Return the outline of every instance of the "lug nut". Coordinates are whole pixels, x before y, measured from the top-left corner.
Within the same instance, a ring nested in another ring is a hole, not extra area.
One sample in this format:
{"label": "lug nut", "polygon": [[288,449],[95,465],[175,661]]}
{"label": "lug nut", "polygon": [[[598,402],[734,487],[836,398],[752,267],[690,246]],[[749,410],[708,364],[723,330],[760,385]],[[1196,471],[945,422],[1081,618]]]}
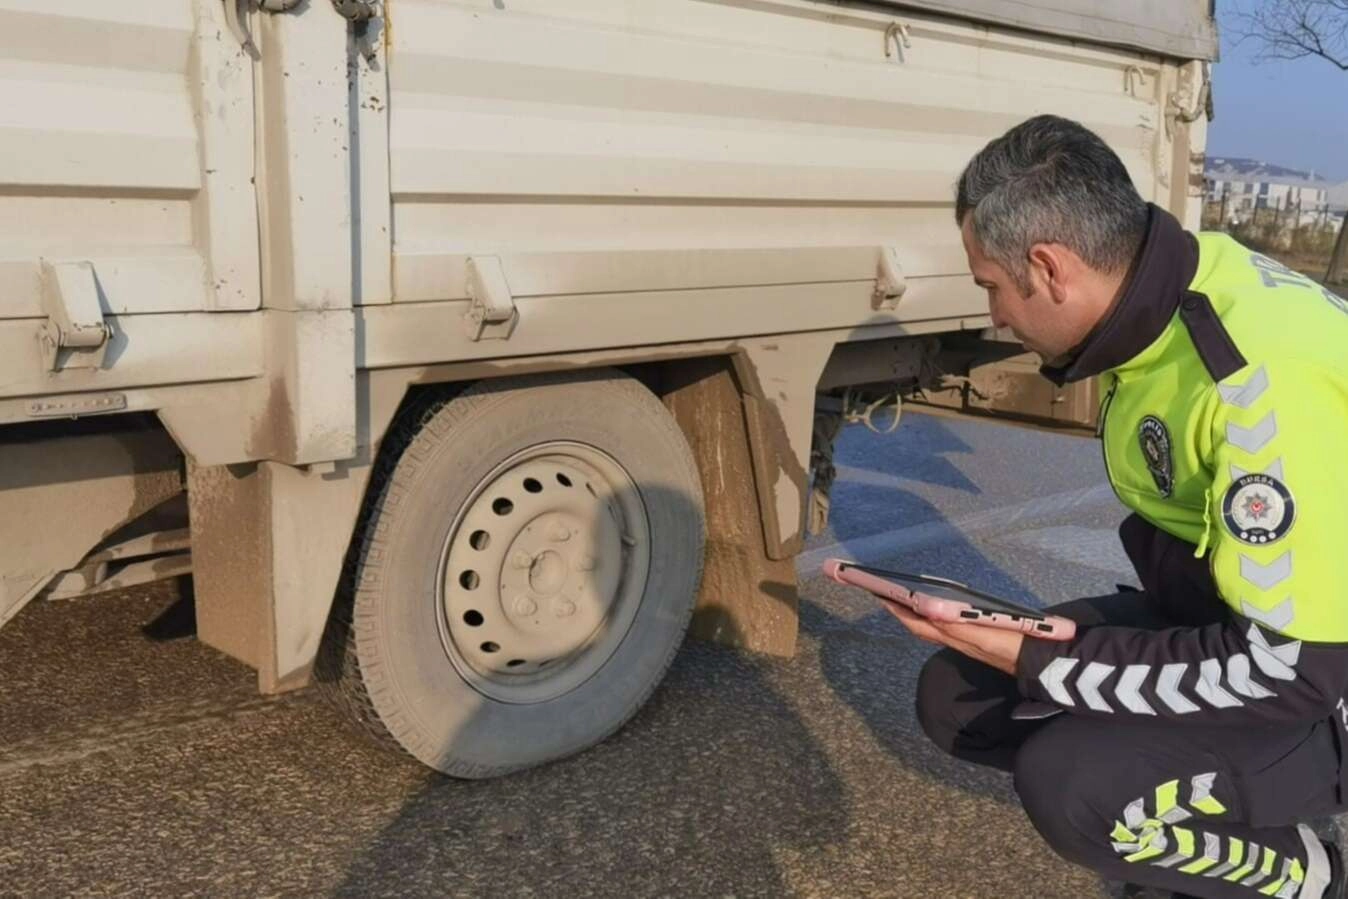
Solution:
{"label": "lug nut", "polygon": [[574,614],[576,610],[576,604],[568,600],[564,600],[556,606],[556,613],[557,617],[562,618],[568,617]]}
{"label": "lug nut", "polygon": [[514,607],[516,614],[523,616],[529,616],[537,613],[537,603],[531,598],[527,596],[520,596],[515,600]]}

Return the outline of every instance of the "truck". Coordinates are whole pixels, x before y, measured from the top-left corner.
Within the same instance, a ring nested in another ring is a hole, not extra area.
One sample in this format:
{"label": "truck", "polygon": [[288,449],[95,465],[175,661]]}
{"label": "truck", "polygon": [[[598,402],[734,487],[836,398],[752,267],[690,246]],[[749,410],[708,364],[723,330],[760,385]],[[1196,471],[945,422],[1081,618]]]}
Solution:
{"label": "truck", "polygon": [[1117,149],[1143,195],[1197,227],[1216,32],[1207,0],[922,0],[0,0],[6,23],[0,46],[0,480],[0,626],[32,600],[85,597],[158,579],[190,577],[198,640],[254,669],[263,694],[317,687],[366,734],[436,770],[465,779],[501,775],[581,751],[618,730],[651,694],[688,633],[756,652],[790,656],[798,628],[797,553],[826,522],[834,439],[842,426],[903,402],[1063,429],[1089,428],[1097,413],[1094,385],[1053,388],[1014,341],[992,329],[985,298],[969,277],[951,208],[959,169],[987,140],[1040,111],[1080,120]]}

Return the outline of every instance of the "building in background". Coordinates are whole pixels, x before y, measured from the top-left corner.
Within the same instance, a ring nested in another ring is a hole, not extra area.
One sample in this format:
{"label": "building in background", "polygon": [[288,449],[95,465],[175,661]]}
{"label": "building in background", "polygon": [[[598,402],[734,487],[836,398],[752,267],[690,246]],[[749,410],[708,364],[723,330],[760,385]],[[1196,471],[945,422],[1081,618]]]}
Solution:
{"label": "building in background", "polygon": [[1345,181],[1329,189],[1328,196],[1329,207],[1332,213],[1343,214],[1348,211],[1348,181]]}
{"label": "building in background", "polygon": [[1249,159],[1226,157],[1208,157],[1205,168],[1206,199],[1210,204],[1222,204],[1222,214],[1227,223],[1239,223],[1251,219],[1260,210],[1274,210],[1287,216],[1287,224],[1310,225],[1332,221],[1330,191],[1341,187],[1311,172],[1303,171]]}

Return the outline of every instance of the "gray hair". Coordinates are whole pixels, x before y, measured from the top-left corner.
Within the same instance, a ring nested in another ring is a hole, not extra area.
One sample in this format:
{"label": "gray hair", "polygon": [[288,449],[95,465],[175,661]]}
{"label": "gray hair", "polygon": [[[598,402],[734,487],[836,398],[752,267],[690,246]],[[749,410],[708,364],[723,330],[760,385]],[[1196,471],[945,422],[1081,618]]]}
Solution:
{"label": "gray hair", "polygon": [[986,256],[1004,267],[1024,293],[1030,291],[1028,253],[1036,243],[1055,242],[1070,248],[1092,267],[1107,274],[1127,270],[1146,236],[1149,209],[1135,188],[1121,159],[1101,138],[1075,121],[1043,114],[1023,122],[986,145],[968,164],[958,180],[955,214],[959,224],[972,212],[972,230]]}

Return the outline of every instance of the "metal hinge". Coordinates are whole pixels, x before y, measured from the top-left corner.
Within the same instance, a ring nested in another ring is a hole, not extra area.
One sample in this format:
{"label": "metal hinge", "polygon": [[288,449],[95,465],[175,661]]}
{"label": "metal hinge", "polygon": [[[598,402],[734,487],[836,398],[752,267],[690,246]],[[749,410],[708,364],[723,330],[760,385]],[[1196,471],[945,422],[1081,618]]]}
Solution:
{"label": "metal hinge", "polygon": [[517,317],[517,310],[506,279],[500,258],[496,256],[477,256],[469,258],[467,268],[467,293],[471,300],[471,306],[464,316],[467,333],[472,340],[491,339],[508,339]]}
{"label": "metal hinge", "polygon": [[876,281],[873,292],[872,305],[876,311],[893,311],[897,306],[898,302],[906,292],[908,286],[895,247],[882,247],[880,251]]}
{"label": "metal hinge", "polygon": [[42,305],[48,318],[38,334],[48,371],[69,369],[97,369],[101,367],[113,332],[104,319],[93,264],[87,261],[55,262],[44,261],[42,265]]}
{"label": "metal hinge", "polygon": [[[258,59],[260,54],[247,23],[247,17],[251,12],[260,11],[276,14],[291,12],[300,6],[305,0],[223,0],[227,26],[243,48],[253,59]],[[341,5],[345,3],[355,3],[360,6],[360,0],[332,0],[342,13]]]}
{"label": "metal hinge", "polygon": [[362,22],[379,17],[381,4],[376,0],[331,0],[337,13],[354,22]]}
{"label": "metal hinge", "polygon": [[911,48],[910,29],[908,25],[894,20],[889,24],[884,33],[884,50],[886,58],[892,58],[897,64],[906,62],[905,50]]}
{"label": "metal hinge", "polygon": [[[1214,112],[1210,64],[1206,61],[1193,61],[1183,65],[1180,76],[1190,83],[1184,87],[1171,92],[1167,98],[1166,125],[1167,137],[1171,134],[1172,120],[1181,123],[1192,123],[1203,115],[1211,122]],[[1192,86],[1197,81],[1196,89]]]}

